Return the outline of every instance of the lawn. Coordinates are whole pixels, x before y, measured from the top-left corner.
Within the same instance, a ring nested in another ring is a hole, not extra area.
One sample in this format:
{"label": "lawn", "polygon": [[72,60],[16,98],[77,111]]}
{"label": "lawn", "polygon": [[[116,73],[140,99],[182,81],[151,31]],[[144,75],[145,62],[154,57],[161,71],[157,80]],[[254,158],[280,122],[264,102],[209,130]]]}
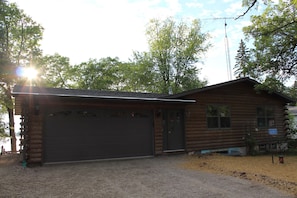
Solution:
{"label": "lawn", "polygon": [[246,179],[261,183],[270,186],[297,196],[297,155],[284,156],[284,164],[279,163],[279,159],[278,156],[274,156],[274,163],[272,163],[272,155],[248,156],[237,157],[231,156],[227,156],[216,154],[212,154],[210,155],[198,155],[189,156],[188,160],[182,165],[188,169],[200,170],[214,173],[218,174],[229,175]]}

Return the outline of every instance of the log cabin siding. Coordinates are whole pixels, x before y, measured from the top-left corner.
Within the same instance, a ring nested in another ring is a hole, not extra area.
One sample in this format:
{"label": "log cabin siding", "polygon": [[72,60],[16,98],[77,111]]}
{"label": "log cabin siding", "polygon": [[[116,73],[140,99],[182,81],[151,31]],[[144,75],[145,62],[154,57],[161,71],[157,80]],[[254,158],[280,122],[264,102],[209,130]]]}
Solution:
{"label": "log cabin siding", "polygon": [[28,164],[31,164],[42,163],[43,145],[43,117],[40,111],[37,115],[35,112],[34,105],[29,103],[28,125],[28,129],[26,133],[26,138],[25,136],[27,154],[26,159]]}
{"label": "log cabin siding", "polygon": [[[267,143],[271,140],[271,136],[268,133],[268,128],[259,128],[257,125],[257,107],[266,106],[270,106],[274,108],[275,127],[278,131],[277,137],[283,137],[285,133],[284,126],[284,110],[285,103],[281,100],[266,93],[259,93],[255,92],[253,86],[243,83],[240,83],[231,85],[196,93],[196,94],[189,95],[185,98],[197,99],[197,104],[193,105],[188,105],[186,108],[186,143],[187,151],[198,151],[206,149],[221,149],[233,147],[245,147],[245,137],[247,133],[251,133],[254,137],[258,145]],[[226,105],[230,108],[231,128],[207,128],[207,118],[206,113],[208,105]]]}

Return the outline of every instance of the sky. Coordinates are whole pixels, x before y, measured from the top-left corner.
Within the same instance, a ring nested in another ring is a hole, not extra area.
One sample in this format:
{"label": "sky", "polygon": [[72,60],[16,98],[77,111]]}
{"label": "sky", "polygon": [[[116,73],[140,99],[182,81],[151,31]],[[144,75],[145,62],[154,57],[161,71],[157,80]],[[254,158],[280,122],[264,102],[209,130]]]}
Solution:
{"label": "sky", "polygon": [[15,2],[18,6],[21,9],[35,21],[43,26],[44,30],[43,39],[41,43],[41,47],[44,55],[52,55],[56,53],[70,58],[70,64],[79,64],[90,59],[97,59],[109,57],[119,57],[120,61],[127,61],[132,57],[133,51],[148,51],[147,40],[145,34],[145,28],[151,18],[164,19],[168,17],[173,17],[179,20],[184,20],[201,19],[201,32],[211,34],[209,41],[212,46],[209,50],[203,57],[197,67],[202,69],[199,78],[208,80],[209,85],[232,80],[228,77],[225,46],[225,21],[227,25],[226,29],[229,46],[231,66],[233,69],[235,62],[235,58],[239,46],[240,40],[244,38],[242,31],[242,27],[247,26],[250,22],[250,15],[258,13],[261,5],[256,9],[254,9],[245,16],[237,20],[233,19],[245,12],[246,8],[242,8],[242,0],[134,0],[36,0],[9,0],[10,3]]}

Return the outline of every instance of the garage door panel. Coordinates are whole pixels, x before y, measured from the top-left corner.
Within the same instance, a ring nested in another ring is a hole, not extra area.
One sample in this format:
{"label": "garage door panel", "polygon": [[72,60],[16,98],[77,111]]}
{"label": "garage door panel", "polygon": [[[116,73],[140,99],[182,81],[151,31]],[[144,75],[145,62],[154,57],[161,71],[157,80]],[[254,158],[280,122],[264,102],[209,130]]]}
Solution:
{"label": "garage door panel", "polygon": [[[95,112],[91,115],[99,115],[101,116],[83,117],[76,113],[78,111],[66,111],[69,112],[74,112],[66,115],[60,114],[52,117],[53,113],[49,113],[46,120],[45,139],[45,162],[72,161],[125,157],[142,156],[153,155],[152,126],[151,116],[149,112],[143,113],[144,112],[138,113],[146,116],[138,117],[129,116],[131,111],[121,112],[111,111],[109,112],[105,110],[106,115],[103,115],[102,111]],[[113,115],[125,114],[127,116],[113,116]]]}

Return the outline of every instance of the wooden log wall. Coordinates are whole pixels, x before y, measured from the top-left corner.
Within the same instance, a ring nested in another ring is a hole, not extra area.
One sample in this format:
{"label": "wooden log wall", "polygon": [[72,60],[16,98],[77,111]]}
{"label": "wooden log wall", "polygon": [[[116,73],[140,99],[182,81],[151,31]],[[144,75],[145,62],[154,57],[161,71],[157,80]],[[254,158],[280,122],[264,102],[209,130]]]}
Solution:
{"label": "wooden log wall", "polygon": [[[188,105],[186,108],[186,143],[187,151],[199,151],[207,149],[221,149],[233,147],[242,147],[246,146],[244,139],[247,133],[251,133],[254,138],[255,138],[258,145],[269,143],[271,141],[271,137],[268,133],[268,128],[261,128],[257,127],[257,107],[266,106],[270,106],[274,108],[275,127],[278,131],[278,135],[273,138],[281,138],[285,135],[284,124],[284,109],[285,103],[279,98],[264,93],[258,94],[254,91],[252,86],[248,84],[242,83],[219,88],[203,91],[187,97],[189,99],[196,99],[198,104],[192,105]],[[207,105],[226,105],[229,107],[231,116],[231,128],[212,129],[207,127],[207,116],[206,118]]]}
{"label": "wooden log wall", "polygon": [[28,158],[27,161],[28,164],[40,164],[42,163],[43,145],[42,146],[43,140],[43,115],[40,109],[39,103],[35,103],[37,102],[29,99],[29,107],[28,126],[27,139],[26,141],[28,146],[27,151]]}
{"label": "wooden log wall", "polygon": [[38,111],[36,111],[36,107],[39,108],[35,103],[31,97],[22,97],[21,102],[22,100],[22,110],[23,124],[25,125],[24,130],[24,137],[22,141],[23,145],[24,159],[28,165],[37,164],[41,164],[42,162],[42,147],[43,149],[42,140],[43,140],[42,136],[43,132],[42,129],[43,119],[42,112]]}
{"label": "wooden log wall", "polygon": [[42,162],[43,144],[42,146],[43,140],[43,130],[42,132],[43,126],[43,116],[40,115],[30,114],[29,119],[29,124],[28,137],[29,137],[27,141],[28,147],[27,154],[28,152],[28,163],[31,164],[40,163]]}

